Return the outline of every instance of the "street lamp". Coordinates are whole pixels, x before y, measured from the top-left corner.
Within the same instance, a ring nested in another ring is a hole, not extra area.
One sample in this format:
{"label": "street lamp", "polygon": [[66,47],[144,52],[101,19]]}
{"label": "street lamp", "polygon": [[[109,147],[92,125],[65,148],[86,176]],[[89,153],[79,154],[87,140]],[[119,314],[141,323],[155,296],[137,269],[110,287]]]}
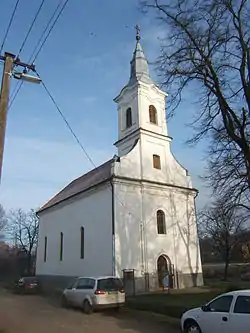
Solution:
{"label": "street lamp", "polygon": [[24,70],[23,72],[13,72],[13,77],[16,79],[29,82],[39,84],[42,82],[41,78],[27,74],[27,71]]}

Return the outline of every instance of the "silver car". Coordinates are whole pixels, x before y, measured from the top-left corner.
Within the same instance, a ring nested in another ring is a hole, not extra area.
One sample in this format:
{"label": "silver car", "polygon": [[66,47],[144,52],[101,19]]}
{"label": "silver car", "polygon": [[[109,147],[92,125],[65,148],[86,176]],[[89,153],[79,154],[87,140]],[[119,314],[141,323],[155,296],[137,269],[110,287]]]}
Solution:
{"label": "silver car", "polygon": [[123,306],[125,302],[125,294],[122,281],[118,278],[113,276],[106,276],[104,277],[81,277],[74,279],[70,285],[65,289],[62,295],[62,305],[65,307],[72,306],[79,307],[83,308],[84,312],[88,314],[92,313],[95,309],[106,308],[119,308]]}

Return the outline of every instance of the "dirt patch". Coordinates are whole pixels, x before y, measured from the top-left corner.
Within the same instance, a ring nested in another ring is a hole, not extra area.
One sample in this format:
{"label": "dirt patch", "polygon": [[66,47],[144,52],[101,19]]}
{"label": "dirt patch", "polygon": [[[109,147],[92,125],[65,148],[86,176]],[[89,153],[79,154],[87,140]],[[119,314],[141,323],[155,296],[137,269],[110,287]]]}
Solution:
{"label": "dirt patch", "polygon": [[49,302],[46,298],[38,296],[25,296],[15,295],[8,292],[3,292],[0,297],[0,327],[4,333],[59,333],[81,333],[104,333],[102,332],[117,333],[127,332],[134,333],[176,333],[179,332],[171,329],[164,323],[148,319],[147,314],[143,317],[136,318],[124,310],[117,314],[111,311],[107,311],[98,313],[88,316],[77,310],[68,310],[60,308],[57,303]]}

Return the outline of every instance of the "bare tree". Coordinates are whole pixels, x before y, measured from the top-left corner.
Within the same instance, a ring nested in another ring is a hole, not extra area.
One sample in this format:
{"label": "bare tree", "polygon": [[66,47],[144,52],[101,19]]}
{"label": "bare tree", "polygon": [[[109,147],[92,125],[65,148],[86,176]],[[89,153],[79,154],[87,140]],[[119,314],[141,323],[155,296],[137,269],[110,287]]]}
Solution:
{"label": "bare tree", "polygon": [[250,53],[250,1],[244,0],[147,0],[142,2],[143,9],[155,11],[161,25],[166,32],[166,38],[162,40],[161,53],[157,61],[157,65],[163,86],[170,89],[170,114],[174,113],[182,98],[183,91],[187,89],[195,91],[199,105],[195,116],[190,125],[194,128],[194,136],[188,141],[195,144],[205,136],[211,140],[209,174],[215,193],[222,192],[225,198],[234,200],[234,203],[250,210],[249,200],[250,180]]}
{"label": "bare tree", "polygon": [[0,203],[0,241],[3,237],[3,232],[6,225],[7,219],[6,221],[6,216],[5,211],[2,205]]}
{"label": "bare tree", "polygon": [[224,201],[219,200],[210,207],[210,208],[203,211],[199,214],[199,226],[204,236],[213,241],[213,248],[216,254],[220,255],[225,264],[224,269],[224,279],[227,280],[228,274],[228,269],[233,251],[240,241],[242,232],[245,228],[246,216],[241,214],[243,213],[234,207],[229,207]]}
{"label": "bare tree", "polygon": [[38,218],[34,210],[32,208],[28,213],[21,209],[11,210],[8,216],[8,230],[15,243],[16,246],[20,248],[25,255],[27,259],[27,270],[30,275],[32,268],[32,257],[34,256],[37,244],[39,223]]}

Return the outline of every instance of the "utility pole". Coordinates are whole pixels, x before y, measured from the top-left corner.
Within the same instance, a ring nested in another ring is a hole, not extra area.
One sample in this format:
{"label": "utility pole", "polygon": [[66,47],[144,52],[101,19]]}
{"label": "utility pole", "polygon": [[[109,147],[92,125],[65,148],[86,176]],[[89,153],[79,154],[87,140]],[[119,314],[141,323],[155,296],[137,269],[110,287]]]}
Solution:
{"label": "utility pole", "polygon": [[0,97],[0,183],[1,181],[2,168],[3,160],[4,145],[5,139],[6,124],[7,118],[8,104],[9,100],[10,86],[10,79],[12,74],[13,64],[15,57],[14,55],[6,52],[5,54],[4,65],[3,73],[2,77],[2,81]]}
{"label": "utility pole", "polygon": [[0,56],[0,60],[4,61],[4,67],[3,71],[1,88],[0,97],[0,183],[1,181],[2,169],[5,137],[7,118],[8,107],[10,90],[10,83],[12,75],[13,67],[14,65],[23,67],[24,69],[23,73],[14,73],[13,76],[14,78],[24,80],[35,83],[40,83],[42,79],[26,74],[28,69],[32,69],[30,70],[35,71],[35,67],[32,63],[31,65],[21,62],[19,58],[12,54],[7,52],[6,51],[4,56]]}

